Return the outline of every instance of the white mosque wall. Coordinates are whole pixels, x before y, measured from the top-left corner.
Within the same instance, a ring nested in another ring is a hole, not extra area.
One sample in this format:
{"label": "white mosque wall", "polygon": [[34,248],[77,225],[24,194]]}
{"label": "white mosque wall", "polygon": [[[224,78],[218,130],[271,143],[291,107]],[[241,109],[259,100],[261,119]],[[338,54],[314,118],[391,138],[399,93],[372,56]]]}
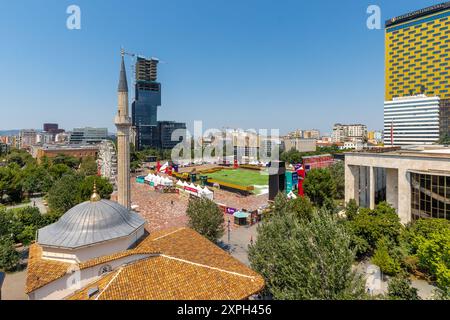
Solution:
{"label": "white mosque wall", "polygon": [[107,269],[116,270],[122,266],[129,263],[152,256],[149,254],[140,254],[138,255],[133,255],[115,260],[102,264],[81,270],[77,270],[76,267],[69,269],[66,275],[28,294],[30,300],[61,300],[71,295],[76,291],[87,286],[100,278],[100,276],[105,268]]}
{"label": "white mosque wall", "polygon": [[97,244],[90,246],[77,249],[63,249],[59,248],[43,247],[42,258],[46,259],[66,262],[71,263],[78,263],[87,261],[91,259],[124,251],[131,247],[138,239],[144,235],[144,226],[141,226],[138,230],[129,236]]}

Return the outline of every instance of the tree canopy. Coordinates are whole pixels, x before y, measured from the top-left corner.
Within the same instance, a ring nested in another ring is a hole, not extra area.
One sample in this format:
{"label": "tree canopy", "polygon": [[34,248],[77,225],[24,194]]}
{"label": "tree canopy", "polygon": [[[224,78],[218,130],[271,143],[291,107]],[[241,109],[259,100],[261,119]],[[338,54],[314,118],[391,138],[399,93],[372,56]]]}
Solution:
{"label": "tree canopy", "polygon": [[84,201],[90,200],[89,199],[92,194],[94,182],[95,180],[97,190],[100,196],[105,199],[109,199],[111,194],[113,191],[113,187],[107,179],[96,176],[91,176],[85,177],[78,174],[66,174],[52,186],[48,193],[48,204],[52,213],[59,215],[63,214],[76,205]]}
{"label": "tree canopy", "polygon": [[268,219],[264,220],[258,228],[258,237],[256,243],[249,248],[249,257],[252,268],[261,274],[265,278],[267,291],[276,299],[345,299],[360,298],[364,296],[364,286],[361,280],[352,270],[352,264],[354,260],[354,254],[350,248],[351,237],[341,225],[337,223],[334,217],[325,212],[320,212],[313,214],[310,219],[299,219],[295,213],[284,212],[274,214]]}
{"label": "tree canopy", "polygon": [[190,199],[186,213],[189,219],[188,223],[190,227],[213,242],[215,242],[223,236],[224,232],[224,217],[222,212],[216,203],[206,198],[193,198]]}
{"label": "tree canopy", "polygon": [[388,203],[382,202],[376,206],[374,210],[372,210],[365,208],[360,208],[352,220],[347,221],[347,226],[352,235],[352,243],[360,257],[367,254],[372,254],[376,247],[377,243],[381,238],[386,237],[387,241],[397,246],[400,242],[400,237],[404,229],[396,212]]}
{"label": "tree canopy", "polygon": [[336,192],[336,185],[333,179],[329,170],[325,169],[313,169],[307,173],[306,177],[303,184],[305,194],[310,198],[313,203],[319,207],[323,207],[326,198],[334,199]]}

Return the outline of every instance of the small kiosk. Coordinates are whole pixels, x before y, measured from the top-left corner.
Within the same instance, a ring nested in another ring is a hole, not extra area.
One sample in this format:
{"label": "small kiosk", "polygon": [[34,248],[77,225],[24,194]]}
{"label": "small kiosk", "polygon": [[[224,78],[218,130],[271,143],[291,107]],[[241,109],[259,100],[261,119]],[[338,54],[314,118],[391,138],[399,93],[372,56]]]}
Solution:
{"label": "small kiosk", "polygon": [[235,224],[240,226],[247,225],[247,220],[250,214],[247,212],[239,211],[237,211],[233,214],[234,218],[234,222]]}

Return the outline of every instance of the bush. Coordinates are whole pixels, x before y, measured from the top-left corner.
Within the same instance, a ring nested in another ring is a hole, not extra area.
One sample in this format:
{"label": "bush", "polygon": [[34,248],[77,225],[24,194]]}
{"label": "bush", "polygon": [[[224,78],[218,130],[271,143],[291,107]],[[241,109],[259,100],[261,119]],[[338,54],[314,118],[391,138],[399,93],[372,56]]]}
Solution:
{"label": "bush", "polygon": [[1,238],[0,239],[0,269],[1,269],[5,271],[14,271],[17,267],[20,260],[20,258],[19,253],[15,250],[14,246],[14,242],[9,238],[7,237],[3,237]]}
{"label": "bush", "polygon": [[417,251],[417,256],[419,259],[419,266],[427,271],[436,279],[436,283],[438,287],[446,292],[450,292],[450,231],[445,233],[432,233],[428,238],[423,240],[418,246]]}
{"label": "bush", "polygon": [[358,256],[361,256],[373,253],[377,243],[381,238],[386,237],[388,242],[397,247],[400,243],[401,236],[404,229],[394,208],[385,202],[382,202],[373,210],[365,208],[361,208],[353,219],[346,222],[346,224],[353,236],[353,243],[357,251]]}
{"label": "bush", "polygon": [[450,229],[450,221],[445,219],[419,219],[409,226],[407,230],[405,242],[410,243],[412,253],[416,253],[419,246],[424,240],[429,238],[432,234],[436,233],[440,234],[448,232]]}
{"label": "bush", "polygon": [[405,239],[410,245],[410,253],[417,258],[419,268],[430,275],[436,282],[436,284],[441,291],[443,296],[450,295],[450,221],[443,219],[420,219],[412,224],[408,229]]}
{"label": "bush", "polygon": [[389,282],[388,287],[388,298],[395,300],[420,300],[417,289],[411,286],[411,281],[407,277],[403,276],[393,277]]}
{"label": "bush", "polygon": [[390,245],[387,238],[382,238],[377,241],[376,248],[374,254],[372,258],[372,262],[378,266],[382,272],[388,275],[395,275],[401,270],[399,261],[396,260],[392,255],[389,249]]}
{"label": "bush", "polygon": [[351,199],[347,204],[345,209],[345,213],[348,220],[353,220],[356,216],[358,212],[359,208],[357,204],[355,199]]}
{"label": "bush", "polygon": [[186,213],[189,219],[188,223],[190,227],[213,242],[215,242],[223,236],[224,232],[224,217],[222,212],[215,202],[205,198],[194,198],[189,201],[188,207]]}

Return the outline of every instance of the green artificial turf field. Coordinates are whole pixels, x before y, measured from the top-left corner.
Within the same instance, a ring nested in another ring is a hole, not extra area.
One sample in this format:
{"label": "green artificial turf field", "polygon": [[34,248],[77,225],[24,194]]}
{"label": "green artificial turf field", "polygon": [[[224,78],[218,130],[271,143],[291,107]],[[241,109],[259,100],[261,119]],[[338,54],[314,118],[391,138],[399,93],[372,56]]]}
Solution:
{"label": "green artificial turf field", "polygon": [[268,186],[268,174],[264,171],[262,175],[261,172],[255,170],[237,169],[232,170],[223,170],[213,173],[207,174],[208,177],[215,180],[220,181],[231,183],[242,186]]}

